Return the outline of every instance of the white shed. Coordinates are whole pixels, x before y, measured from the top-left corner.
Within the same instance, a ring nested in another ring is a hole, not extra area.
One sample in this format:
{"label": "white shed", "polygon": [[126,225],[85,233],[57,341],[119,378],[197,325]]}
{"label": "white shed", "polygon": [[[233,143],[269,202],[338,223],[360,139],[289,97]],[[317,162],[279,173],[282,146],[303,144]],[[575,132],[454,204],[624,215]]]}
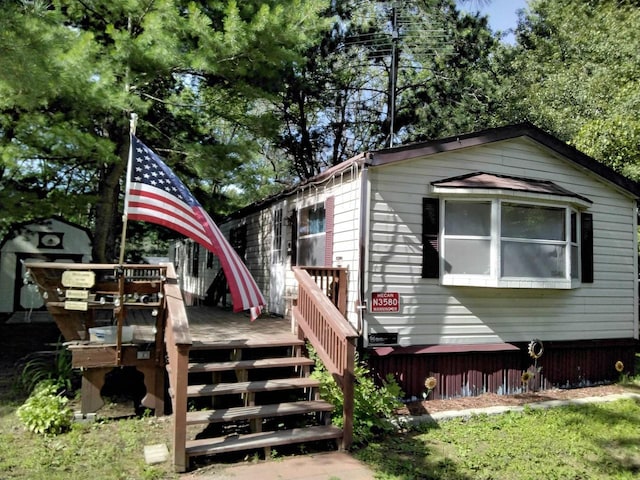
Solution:
{"label": "white shed", "polygon": [[24,282],[25,269],[24,264],[33,261],[68,262],[89,262],[91,258],[92,244],[89,232],[84,228],[57,217],[45,218],[47,219],[32,220],[14,225],[0,243],[0,310],[0,315],[24,310],[44,308],[43,300],[35,287]]}

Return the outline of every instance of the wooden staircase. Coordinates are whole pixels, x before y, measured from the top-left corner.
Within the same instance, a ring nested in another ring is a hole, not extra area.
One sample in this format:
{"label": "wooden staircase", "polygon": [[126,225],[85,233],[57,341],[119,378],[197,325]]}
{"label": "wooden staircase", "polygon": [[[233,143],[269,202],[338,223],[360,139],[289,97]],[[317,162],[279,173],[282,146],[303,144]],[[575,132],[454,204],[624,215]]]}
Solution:
{"label": "wooden staircase", "polygon": [[257,342],[230,342],[195,343],[191,346],[188,373],[187,397],[190,407],[186,415],[187,438],[185,444],[185,454],[188,459],[196,456],[213,455],[230,452],[262,449],[267,459],[273,446],[331,440],[339,440],[342,436],[342,430],[329,424],[332,404],[319,399],[318,392],[319,382],[309,376],[313,361],[303,355],[304,342],[291,334],[287,337],[273,339],[267,343]]}
{"label": "wooden staircase", "polygon": [[[174,423],[173,434],[174,465],[177,472],[186,472],[193,457],[263,449],[268,459],[271,447],[320,441],[336,441],[340,449],[350,448],[352,436],[355,339],[357,334],[345,319],[346,269],[317,267],[312,272],[295,267],[294,272],[299,283],[299,304],[293,308],[294,333],[248,334],[239,323],[227,337],[220,325],[211,325],[212,318],[200,319],[187,314],[172,266],[169,265],[165,287],[166,309],[165,345]],[[342,416],[343,429],[331,426],[330,417],[334,406],[318,398],[318,381],[309,377],[313,362],[305,356],[305,343],[311,343],[319,357],[341,387],[344,396]],[[196,325],[204,325],[209,334],[196,333]]]}

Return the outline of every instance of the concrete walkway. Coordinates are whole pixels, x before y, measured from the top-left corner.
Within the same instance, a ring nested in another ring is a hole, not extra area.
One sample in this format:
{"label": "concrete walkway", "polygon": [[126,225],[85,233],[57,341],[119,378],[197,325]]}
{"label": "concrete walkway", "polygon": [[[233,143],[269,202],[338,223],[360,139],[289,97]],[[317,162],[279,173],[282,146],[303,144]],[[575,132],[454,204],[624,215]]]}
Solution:
{"label": "concrete walkway", "polygon": [[584,397],[580,398],[564,400],[553,400],[529,403],[524,406],[495,406],[471,409],[436,412],[436,413],[417,416],[408,416],[401,418],[399,423],[406,425],[408,424],[426,422],[436,422],[449,419],[458,418],[465,418],[482,414],[491,415],[509,412],[522,412],[525,408],[536,409],[545,409],[564,406],[579,405],[610,402],[625,399],[634,399],[640,402],[640,394],[628,392],[626,393],[614,394],[603,396]]}
{"label": "concrete walkway", "polygon": [[[371,480],[375,478],[375,473],[368,467],[345,452],[327,452],[316,454],[282,458],[250,464],[219,465],[182,475],[180,480]],[[404,425],[423,422],[436,422],[444,420],[481,414],[499,414],[511,411],[523,411],[525,406],[495,406],[483,408],[439,412],[431,415],[411,416],[404,417],[398,422]],[[616,401],[621,399],[630,398],[640,401],[640,395],[633,393],[623,393],[605,396],[580,398],[569,400],[558,400],[546,401],[528,404],[526,408],[539,409],[544,409],[562,406],[589,404]]]}
{"label": "concrete walkway", "polygon": [[354,458],[350,454],[343,452],[325,452],[327,453],[312,454],[265,461],[253,464],[240,464],[228,466],[218,466],[214,472],[195,472],[180,476],[181,480],[370,480],[374,478],[374,472],[365,465]]}

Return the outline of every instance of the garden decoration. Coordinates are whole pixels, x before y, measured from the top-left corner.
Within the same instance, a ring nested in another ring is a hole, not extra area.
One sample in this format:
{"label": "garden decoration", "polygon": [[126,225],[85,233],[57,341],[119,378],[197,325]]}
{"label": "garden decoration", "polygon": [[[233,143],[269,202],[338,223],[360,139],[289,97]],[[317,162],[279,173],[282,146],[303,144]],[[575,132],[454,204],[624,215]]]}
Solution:
{"label": "garden decoration", "polygon": [[523,373],[521,380],[523,384],[528,383],[530,379],[542,371],[542,367],[538,367],[537,360],[543,355],[544,351],[544,347],[543,342],[539,339],[532,339],[528,345],[528,353],[530,357],[534,359],[534,365],[533,374],[528,371]]}

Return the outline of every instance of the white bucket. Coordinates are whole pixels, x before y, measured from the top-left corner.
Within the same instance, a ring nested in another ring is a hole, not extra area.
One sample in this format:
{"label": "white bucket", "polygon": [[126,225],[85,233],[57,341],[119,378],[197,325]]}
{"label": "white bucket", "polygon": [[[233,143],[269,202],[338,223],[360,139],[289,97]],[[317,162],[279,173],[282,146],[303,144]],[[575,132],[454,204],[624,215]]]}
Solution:
{"label": "white bucket", "polygon": [[[97,327],[89,328],[89,338],[91,342],[104,343],[116,343],[117,331],[117,326],[107,326],[105,327]],[[132,343],[134,326],[122,326],[122,343]]]}

